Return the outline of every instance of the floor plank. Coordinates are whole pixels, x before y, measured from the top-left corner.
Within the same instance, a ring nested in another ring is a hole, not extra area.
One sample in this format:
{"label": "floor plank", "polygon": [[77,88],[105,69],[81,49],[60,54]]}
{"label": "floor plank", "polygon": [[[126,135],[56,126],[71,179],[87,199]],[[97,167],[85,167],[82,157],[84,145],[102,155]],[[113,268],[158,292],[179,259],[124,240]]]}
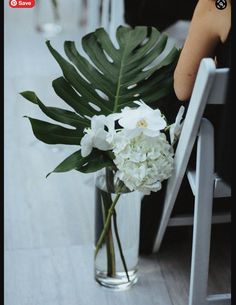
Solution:
{"label": "floor plank", "polygon": [[30,305],[89,305],[93,304],[116,305],[128,304],[141,305],[172,305],[168,293],[166,286],[161,273],[161,270],[154,257],[144,258],[140,258],[139,265],[139,279],[136,285],[129,290],[120,292],[112,292],[105,288],[101,287],[94,281],[93,274],[93,249],[92,245],[77,246],[18,250],[10,250],[6,251],[5,267],[8,271],[5,277],[5,304]]}
{"label": "floor plank", "polygon": [[[168,228],[160,250],[156,255],[157,260],[161,267],[165,281],[166,281],[171,298],[174,305],[183,305],[188,304],[189,282],[190,273],[191,255],[192,231],[191,227],[178,228]],[[230,255],[231,251],[230,234],[230,224],[220,224],[216,225],[213,225],[212,229],[210,265],[208,287],[208,294],[221,293],[229,293],[231,290],[231,259]]]}

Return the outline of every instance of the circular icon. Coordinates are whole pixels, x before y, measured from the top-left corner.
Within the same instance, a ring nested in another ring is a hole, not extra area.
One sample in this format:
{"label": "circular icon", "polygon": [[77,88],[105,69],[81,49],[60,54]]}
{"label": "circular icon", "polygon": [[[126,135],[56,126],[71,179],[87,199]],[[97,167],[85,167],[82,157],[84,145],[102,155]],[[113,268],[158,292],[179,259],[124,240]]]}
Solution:
{"label": "circular icon", "polygon": [[225,9],[227,5],[227,1],[225,0],[216,0],[215,5],[217,9],[221,10]]}
{"label": "circular icon", "polygon": [[18,2],[15,0],[11,0],[10,3],[10,5],[14,7],[18,5]]}

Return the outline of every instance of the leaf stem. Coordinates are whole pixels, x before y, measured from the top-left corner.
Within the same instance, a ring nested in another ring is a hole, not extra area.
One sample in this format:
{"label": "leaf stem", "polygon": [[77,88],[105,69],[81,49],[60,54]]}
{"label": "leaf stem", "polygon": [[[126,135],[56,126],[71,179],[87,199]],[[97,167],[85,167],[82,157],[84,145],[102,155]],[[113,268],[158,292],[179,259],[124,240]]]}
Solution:
{"label": "leaf stem", "polygon": [[117,222],[117,217],[115,209],[114,208],[113,218],[114,228],[116,237],[119,250],[121,258],[125,271],[128,281],[129,283],[130,281],[130,280],[127,267],[125,260],[125,259],[122,248],[121,243],[119,236]]}
{"label": "leaf stem", "polygon": [[109,225],[111,220],[112,214],[113,216],[115,206],[119,199],[121,194],[120,192],[121,192],[124,186],[123,184],[119,184],[121,185],[118,187],[116,196],[113,202],[108,211],[108,212],[104,226],[103,230],[97,243],[95,253],[95,259],[97,255],[99,250],[100,249],[103,242],[105,238],[109,228]]}
{"label": "leaf stem", "polygon": [[[107,262],[107,275],[111,277],[115,277],[116,273],[116,262],[114,244],[113,239],[113,235],[112,230],[111,221],[110,221],[106,238],[106,242]],[[112,203],[112,201],[111,194],[107,192],[101,191],[103,205],[104,213],[103,218],[103,222],[105,222],[108,212],[109,209]]]}
{"label": "leaf stem", "polygon": [[110,277],[115,277],[116,275],[116,267],[115,252],[113,238],[111,223],[112,222],[110,222],[108,231],[106,244],[107,254],[107,275]]}

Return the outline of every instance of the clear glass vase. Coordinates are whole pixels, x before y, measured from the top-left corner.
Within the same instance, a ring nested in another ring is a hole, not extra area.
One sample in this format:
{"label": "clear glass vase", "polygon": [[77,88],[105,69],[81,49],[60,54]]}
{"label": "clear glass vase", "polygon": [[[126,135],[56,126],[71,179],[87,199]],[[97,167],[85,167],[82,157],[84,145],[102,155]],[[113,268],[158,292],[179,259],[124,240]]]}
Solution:
{"label": "clear glass vase", "polygon": [[35,17],[36,25],[36,30],[41,33],[46,38],[51,38],[61,32],[62,28],[61,24],[60,7],[60,2],[57,0],[37,0],[36,3],[35,11],[36,15]]}
{"label": "clear glass vase", "polygon": [[[130,192],[121,181],[114,181],[114,173],[110,168],[106,168],[104,172],[98,175],[96,179],[95,214],[95,257],[94,268],[95,280],[102,286],[115,290],[123,290],[132,286],[137,282],[139,237],[140,211],[140,195],[136,192]],[[103,228],[107,228],[105,233]],[[105,236],[101,239],[102,234]],[[110,214],[110,222],[108,220]],[[114,203],[115,205],[113,210]]]}

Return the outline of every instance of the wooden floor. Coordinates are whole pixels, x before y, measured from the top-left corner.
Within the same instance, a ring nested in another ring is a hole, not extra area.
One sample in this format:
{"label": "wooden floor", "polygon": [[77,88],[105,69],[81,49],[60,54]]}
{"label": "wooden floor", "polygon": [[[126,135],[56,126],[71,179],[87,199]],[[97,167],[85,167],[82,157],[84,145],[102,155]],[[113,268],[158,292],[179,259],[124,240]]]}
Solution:
{"label": "wooden floor", "polygon": [[[161,248],[158,254],[155,255],[158,263],[160,265],[164,279],[166,283],[169,294],[174,305],[187,305],[189,285],[190,267],[191,244],[192,240],[192,227],[185,227],[183,228],[177,227],[168,228]],[[208,294],[223,293],[227,293],[231,291],[230,285],[231,281],[230,276],[230,262],[231,258],[230,253],[231,253],[230,240],[231,233],[229,224],[219,224],[217,225],[213,225],[212,229],[210,267],[208,289]]]}
{"label": "wooden floor", "polygon": [[[96,304],[187,305],[191,239],[191,229],[168,229],[160,252],[156,255],[140,257],[140,272],[138,284],[131,290],[121,293],[111,293],[95,284],[93,277],[93,249],[94,207],[94,175],[75,172],[51,175],[48,179],[44,178],[56,165],[72,152],[76,150],[76,147],[53,146],[45,145],[34,138],[28,120],[22,117],[26,115],[44,118],[36,106],[27,102],[18,94],[23,90],[34,90],[46,104],[64,106],[62,102],[55,96],[50,82],[61,75],[61,71],[47,49],[45,43],[45,38],[34,30],[35,12],[31,9],[10,9],[7,0],[5,0],[5,98],[4,102],[5,108],[5,210],[5,285],[4,289],[5,305],[92,305]],[[230,287],[230,250],[229,227],[218,225],[213,231],[212,261],[209,286],[209,291],[228,291]],[[61,3],[72,3],[64,7],[64,31],[50,41],[61,52],[64,40],[75,40],[80,47],[80,39],[85,32],[84,28],[78,26],[79,1],[72,0]]]}

